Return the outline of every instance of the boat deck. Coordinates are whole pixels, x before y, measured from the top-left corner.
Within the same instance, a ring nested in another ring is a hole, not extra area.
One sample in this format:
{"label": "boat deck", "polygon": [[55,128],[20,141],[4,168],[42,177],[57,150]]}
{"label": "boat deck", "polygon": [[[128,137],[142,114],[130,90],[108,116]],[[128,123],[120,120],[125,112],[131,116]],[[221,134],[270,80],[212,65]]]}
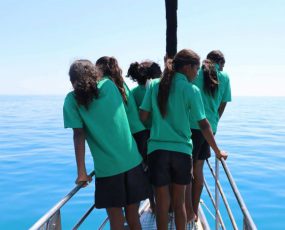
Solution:
{"label": "boat deck", "polygon": [[[156,221],[155,216],[151,211],[152,210],[148,209],[141,215],[140,219],[142,227],[143,230],[155,230],[157,229],[156,225]],[[203,230],[202,224],[199,220],[196,224],[192,223],[187,224],[186,230]],[[169,215],[169,219],[168,228],[169,230],[173,230],[176,229],[175,226],[174,216],[171,212]]]}

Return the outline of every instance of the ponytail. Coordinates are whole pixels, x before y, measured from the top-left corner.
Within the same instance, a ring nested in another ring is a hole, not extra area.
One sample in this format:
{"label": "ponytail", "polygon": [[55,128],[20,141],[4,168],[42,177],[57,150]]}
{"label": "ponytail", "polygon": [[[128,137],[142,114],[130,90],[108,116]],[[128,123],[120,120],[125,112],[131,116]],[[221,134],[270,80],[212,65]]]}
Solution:
{"label": "ponytail", "polygon": [[124,86],[124,81],[122,75],[122,71],[119,66],[117,60],[113,57],[109,57],[105,56],[100,58],[96,61],[96,65],[102,70],[103,74],[109,76],[112,81],[114,82],[120,93],[122,97],[124,102],[127,104],[127,97],[126,92]]}
{"label": "ponytail", "polygon": [[175,72],[180,71],[181,71],[184,66],[187,65],[199,65],[200,63],[200,58],[198,54],[193,51],[189,49],[184,49],[180,51],[175,55],[173,60],[169,59],[165,59],[165,69],[162,75],[162,76],[161,80],[159,84],[159,88],[157,100],[159,109],[162,116],[163,117],[165,117],[167,112],[167,105],[173,79]]}
{"label": "ponytail", "polygon": [[159,84],[159,88],[157,100],[158,100],[158,106],[162,117],[165,117],[167,112],[167,104],[169,96],[171,86],[174,74],[175,74],[175,72],[172,65],[172,60],[167,60],[166,64],[165,69],[163,72],[161,80]]}
{"label": "ponytail", "polygon": [[204,89],[207,93],[213,97],[214,97],[215,94],[218,88],[219,82],[217,76],[217,72],[214,64],[209,60],[205,60],[203,63],[202,68],[204,79]]}

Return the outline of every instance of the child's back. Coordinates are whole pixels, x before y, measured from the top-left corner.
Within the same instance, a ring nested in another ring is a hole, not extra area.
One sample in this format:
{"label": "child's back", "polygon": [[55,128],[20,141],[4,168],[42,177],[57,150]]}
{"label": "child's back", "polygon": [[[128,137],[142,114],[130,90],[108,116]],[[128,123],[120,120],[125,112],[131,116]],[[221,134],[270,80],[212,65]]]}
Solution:
{"label": "child's back", "polygon": [[121,96],[118,90],[113,82],[106,78],[104,78],[98,82],[99,95],[98,99],[93,99],[89,106],[88,110],[83,106],[78,106],[73,91],[66,96],[64,108],[65,118],[65,127],[80,128],[84,127],[86,134],[86,138],[92,154],[94,161],[96,177],[104,177],[114,175],[126,171],[135,166],[141,163],[141,158],[139,154],[135,143],[130,131],[126,114]]}

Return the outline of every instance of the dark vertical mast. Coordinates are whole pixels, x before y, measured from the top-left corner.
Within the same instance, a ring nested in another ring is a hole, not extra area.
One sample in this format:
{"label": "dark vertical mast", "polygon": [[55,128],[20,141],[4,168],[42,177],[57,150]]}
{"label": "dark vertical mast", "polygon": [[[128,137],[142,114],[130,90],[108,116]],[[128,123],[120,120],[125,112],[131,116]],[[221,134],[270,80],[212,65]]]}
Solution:
{"label": "dark vertical mast", "polygon": [[171,58],[173,58],[177,51],[177,11],[178,5],[177,0],[165,0],[166,14],[166,57]]}

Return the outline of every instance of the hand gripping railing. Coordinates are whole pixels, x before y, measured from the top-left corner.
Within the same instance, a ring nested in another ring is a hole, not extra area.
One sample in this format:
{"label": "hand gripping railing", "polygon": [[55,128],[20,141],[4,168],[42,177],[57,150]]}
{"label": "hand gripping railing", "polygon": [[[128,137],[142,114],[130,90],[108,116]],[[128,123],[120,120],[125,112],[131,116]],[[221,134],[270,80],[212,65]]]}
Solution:
{"label": "hand gripping railing", "polygon": [[[52,208],[42,217],[28,230],[51,230],[51,229],[55,230],[59,230],[61,229],[60,212],[61,207],[62,207],[81,189],[84,183],[85,182],[82,182],[79,184],[61,200]],[[88,175],[91,177],[93,177],[95,173],[93,171]]]}
{"label": "hand gripping railing", "polygon": [[[219,192],[221,195],[223,200],[230,219],[232,223],[233,229],[238,229],[237,225],[232,212],[229,205],[221,185],[219,181],[219,161],[220,160],[216,159],[215,164],[215,173],[209,161],[208,160],[206,161],[211,172],[215,180],[215,202],[212,195],[206,182],[205,180],[205,186],[213,204],[216,212],[216,217],[215,215],[216,223],[216,230],[219,229],[220,224],[223,230],[225,227],[219,211]],[[240,208],[243,214],[243,229],[248,230],[255,230],[257,229],[249,212],[236,185],[234,180],[230,172],[224,159],[221,159],[221,161],[224,171],[226,174],[229,182],[234,193]]]}

